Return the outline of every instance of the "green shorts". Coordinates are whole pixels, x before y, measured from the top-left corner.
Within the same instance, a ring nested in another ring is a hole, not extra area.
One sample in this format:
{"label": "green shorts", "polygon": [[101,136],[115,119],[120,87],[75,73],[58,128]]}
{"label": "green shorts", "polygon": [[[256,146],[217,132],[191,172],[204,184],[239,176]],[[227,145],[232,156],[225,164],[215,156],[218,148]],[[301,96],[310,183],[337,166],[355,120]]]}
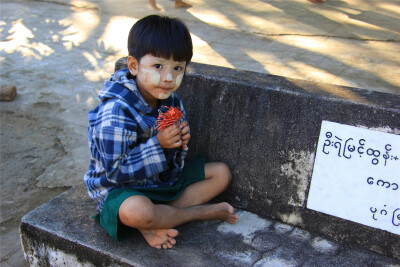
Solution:
{"label": "green shorts", "polygon": [[191,184],[205,180],[205,175],[204,168],[206,160],[204,154],[200,154],[186,164],[183,169],[182,176],[175,184],[169,187],[151,188],[136,189],[132,188],[122,188],[111,191],[107,196],[104,202],[102,210],[99,214],[93,216],[107,232],[110,236],[119,241],[123,241],[131,235],[133,228],[124,225],[119,221],[118,212],[121,205],[127,198],[137,195],[142,195],[147,197],[157,204],[167,203],[176,199],[181,195],[185,188]]}

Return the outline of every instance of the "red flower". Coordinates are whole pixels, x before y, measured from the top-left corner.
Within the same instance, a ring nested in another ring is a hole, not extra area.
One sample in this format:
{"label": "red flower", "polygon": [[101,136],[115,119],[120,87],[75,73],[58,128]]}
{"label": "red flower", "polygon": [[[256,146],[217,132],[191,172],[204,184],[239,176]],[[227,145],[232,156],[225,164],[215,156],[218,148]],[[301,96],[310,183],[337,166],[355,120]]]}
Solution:
{"label": "red flower", "polygon": [[183,114],[179,107],[169,107],[163,106],[168,110],[162,114],[161,111],[157,119],[157,126],[154,128],[161,131],[179,122],[180,119],[183,118]]}

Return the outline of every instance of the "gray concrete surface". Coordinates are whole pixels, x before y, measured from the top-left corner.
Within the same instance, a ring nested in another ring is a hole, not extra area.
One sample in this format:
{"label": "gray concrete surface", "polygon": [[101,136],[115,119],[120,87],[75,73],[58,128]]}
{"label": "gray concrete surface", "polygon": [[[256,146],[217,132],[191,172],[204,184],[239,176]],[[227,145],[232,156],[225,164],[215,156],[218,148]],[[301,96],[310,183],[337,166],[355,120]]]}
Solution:
{"label": "gray concrete surface", "polygon": [[[241,220],[235,226],[223,225],[216,228],[208,223],[191,224],[178,229],[185,229],[179,239],[172,258],[168,252],[152,257],[145,256],[155,252],[138,236],[130,242],[117,245],[109,238],[99,237],[103,232],[90,218],[88,211],[93,210],[94,205],[88,197],[82,184],[70,192],[33,211],[22,218],[21,233],[25,251],[31,265],[52,266],[65,261],[69,267],[84,264],[96,266],[124,265],[131,266],[162,266],[166,263],[172,266],[272,266],[279,264],[290,266],[320,266],[349,265],[362,266],[366,264],[389,266],[400,261],[400,236],[376,228],[368,227],[305,208],[309,188],[321,121],[327,120],[400,134],[400,96],[346,87],[287,78],[196,63],[192,63],[188,68],[180,90],[191,125],[192,135],[188,157],[204,152],[209,160],[227,162],[233,173],[233,179],[229,189],[217,198],[247,211],[238,211]],[[269,218],[274,218],[285,223],[275,223],[259,218],[256,214]],[[126,246],[140,252],[136,254],[126,253]],[[341,98],[343,90],[353,97]],[[341,242],[342,245],[326,240],[320,236]],[[392,257],[391,260],[369,251]],[[184,259],[190,250],[190,259]],[[272,223],[274,231],[268,231]],[[243,241],[236,238],[241,234]],[[339,203],[337,209],[344,208]],[[234,127],[234,131],[226,130]]]}
{"label": "gray concrete surface", "polygon": [[31,212],[22,218],[21,229],[23,242],[30,263],[34,266],[148,266],[156,267],[165,266],[198,267],[202,266],[275,267],[350,266],[358,267],[369,266],[400,267],[400,262],[386,257],[351,246],[344,246],[312,234],[306,231],[272,220],[262,218],[252,213],[236,209],[239,219],[238,224],[232,225],[218,221],[198,222],[183,225],[177,228],[179,232],[176,246],[168,251],[154,249],[147,245],[142,236],[136,231],[132,232],[132,237],[123,242],[118,242],[107,236],[98,223],[93,220],[87,210],[95,208],[95,204],[87,197],[85,187],[81,184]]}
{"label": "gray concrete surface", "polygon": [[[32,1],[0,1],[0,76],[2,85],[9,84],[17,86],[18,94],[14,102],[0,102],[1,122],[1,225],[1,266],[25,266],[19,243],[18,222],[22,215],[67,188],[80,182],[89,160],[86,141],[87,111],[96,105],[97,92],[113,70],[115,61],[126,54],[126,36],[131,24],[143,16],[153,13],[144,0],[70,1],[66,0]],[[399,54],[400,49],[399,24],[399,1],[330,1],[317,5],[304,0],[272,1],[257,1],[221,0],[215,1],[187,0],[195,6],[189,9],[174,9],[172,1],[158,0],[159,5],[164,9],[160,13],[182,18],[189,26],[193,35],[195,54],[193,60],[197,62],[309,80],[352,86],[400,95]]]}
{"label": "gray concrete surface", "polygon": [[[190,144],[189,156],[204,152],[210,161],[224,161],[233,172],[233,179],[229,189],[218,197],[234,206],[269,218],[273,218],[340,242],[356,245],[400,260],[400,228],[396,234],[365,226],[306,208],[322,121],[329,121],[352,126],[400,135],[400,96],[378,92],[370,92],[360,89],[306,81],[194,63],[187,69],[186,79],[182,82],[180,95],[187,111],[192,133]],[[346,209],[347,204],[337,204],[336,210]],[[356,199],[346,194],[349,202]],[[356,189],[361,190],[361,186]]]}

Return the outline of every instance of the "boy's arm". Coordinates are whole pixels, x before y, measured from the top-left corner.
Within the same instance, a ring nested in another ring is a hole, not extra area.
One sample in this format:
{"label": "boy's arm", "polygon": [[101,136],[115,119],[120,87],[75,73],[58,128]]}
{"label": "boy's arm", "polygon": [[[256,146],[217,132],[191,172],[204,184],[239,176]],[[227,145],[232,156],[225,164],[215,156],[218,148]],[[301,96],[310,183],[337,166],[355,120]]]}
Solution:
{"label": "boy's arm", "polygon": [[98,129],[98,133],[93,133],[93,139],[96,139],[97,149],[100,155],[106,174],[108,180],[115,183],[127,183],[148,178],[168,169],[168,165],[163,151],[155,135],[143,143],[137,143],[137,132],[117,127],[108,126]]}
{"label": "boy's arm", "polygon": [[191,137],[189,124],[187,119],[187,115],[183,104],[179,97],[178,96],[179,101],[179,105],[181,110],[183,114],[183,118],[180,123],[180,124],[182,131],[182,137],[181,135],[182,143],[182,149],[178,150],[175,158],[175,162],[179,165],[180,168],[183,168],[184,164],[184,159],[186,158],[188,150],[188,144]]}

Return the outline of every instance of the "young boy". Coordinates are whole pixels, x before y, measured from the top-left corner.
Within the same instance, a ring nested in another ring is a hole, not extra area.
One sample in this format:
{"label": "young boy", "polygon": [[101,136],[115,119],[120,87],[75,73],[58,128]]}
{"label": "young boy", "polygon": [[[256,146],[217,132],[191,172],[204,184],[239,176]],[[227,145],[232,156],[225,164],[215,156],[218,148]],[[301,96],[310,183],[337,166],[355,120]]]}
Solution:
{"label": "young boy", "polygon": [[[223,220],[234,224],[238,218],[232,206],[226,203],[203,205],[225,190],[231,181],[230,169],[224,163],[205,163],[205,156],[199,156],[183,166],[190,135],[184,107],[179,97],[174,93],[179,87],[185,72],[185,68],[192,58],[192,41],[188,30],[182,22],[173,18],[151,15],[140,20],[132,26],[128,39],[129,56],[127,60],[128,68],[115,72],[99,93],[100,105],[89,113],[89,126],[88,135],[91,158],[88,171],[83,178],[89,194],[98,204],[97,209],[99,213],[95,217],[110,235],[117,240],[124,240],[133,228],[139,230],[150,245],[159,249],[173,248],[178,231],[174,227],[190,221],[199,220]],[[185,116],[180,122],[161,131],[155,129],[158,113],[165,111],[165,107],[179,107]]]}

